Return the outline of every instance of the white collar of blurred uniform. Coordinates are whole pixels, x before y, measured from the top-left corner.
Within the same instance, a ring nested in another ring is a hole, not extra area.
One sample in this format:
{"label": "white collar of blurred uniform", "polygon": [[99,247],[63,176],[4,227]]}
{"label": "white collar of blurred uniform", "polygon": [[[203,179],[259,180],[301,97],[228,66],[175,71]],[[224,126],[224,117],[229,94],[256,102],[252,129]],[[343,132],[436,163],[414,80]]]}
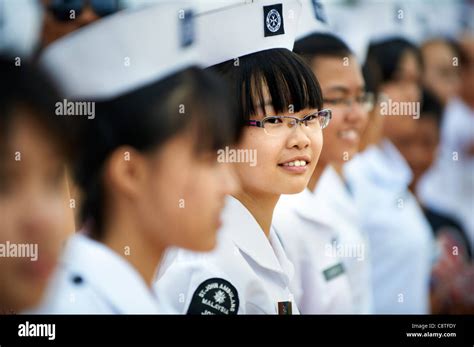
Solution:
{"label": "white collar of blurred uniform", "polygon": [[246,55],[270,49],[281,48],[292,50],[296,35],[301,9],[301,2],[297,0],[230,0],[224,1],[220,0],[209,0],[199,2],[197,17],[198,43],[203,65],[210,66]]}
{"label": "white collar of blurred uniform", "polygon": [[333,226],[341,222],[341,220],[351,221],[355,225],[358,219],[358,212],[355,203],[354,198],[346,185],[345,181],[338,173],[332,165],[328,165],[324,170],[315,188],[314,193],[317,197],[316,200],[320,201],[320,204],[324,204],[328,207],[329,215],[327,219],[331,219]]}
{"label": "white collar of blurred uniform", "polygon": [[84,285],[88,286],[94,290],[101,296],[101,300],[106,301],[114,311],[114,313],[123,314],[154,314],[158,313],[158,309],[156,299],[151,290],[135,268],[122,256],[103,244],[92,239],[79,232],[70,237],[67,243],[66,248],[63,254],[61,265],[63,269],[79,276],[84,281]]}
{"label": "white collar of blurred uniform", "polygon": [[350,161],[345,164],[344,171],[347,177],[365,177],[381,186],[399,194],[407,189],[412,179],[412,172],[406,161],[396,147],[387,139],[383,139],[379,144],[375,144],[370,146]]}
{"label": "white collar of blurred uniform", "polygon": [[183,6],[179,1],[161,1],[143,8],[124,10],[95,22],[60,39],[47,47],[40,58],[40,64],[52,75],[66,98],[79,99],[107,100],[138,89],[192,66],[199,66],[198,53],[195,42],[194,17],[192,7]]}

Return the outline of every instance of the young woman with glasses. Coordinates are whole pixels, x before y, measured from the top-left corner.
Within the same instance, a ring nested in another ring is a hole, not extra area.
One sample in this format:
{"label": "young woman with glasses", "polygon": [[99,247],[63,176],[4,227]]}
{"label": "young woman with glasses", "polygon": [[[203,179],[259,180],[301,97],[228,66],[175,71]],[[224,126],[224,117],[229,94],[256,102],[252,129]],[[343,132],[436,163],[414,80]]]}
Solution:
{"label": "young woman with glasses", "polygon": [[[220,10],[200,17],[202,26],[213,28],[203,39],[210,42],[211,57],[214,63],[209,69],[218,73],[226,80],[236,101],[240,119],[246,126],[241,141],[232,149],[239,153],[256,152],[256,163],[251,163],[236,155],[233,164],[241,188],[229,197],[222,216],[222,225],[216,250],[206,255],[180,250],[168,254],[168,265],[159,273],[156,285],[157,294],[162,310],[167,313],[212,314],[290,314],[299,312],[294,301],[291,286],[293,275],[293,266],[287,257],[278,235],[272,227],[273,211],[281,194],[292,194],[300,192],[306,187],[318,160],[322,145],[322,130],[329,122],[331,111],[322,109],[322,97],[319,85],[309,67],[295,54],[286,48],[274,47],[264,36],[259,40],[256,28],[260,29],[261,13],[265,13],[265,5],[270,5],[268,18],[284,19],[287,32],[291,32],[292,23],[284,14],[291,13],[296,2],[290,1],[284,5],[282,14],[270,0]],[[232,35],[213,35],[223,26],[234,26],[245,16],[248,23],[250,35],[255,46],[242,55],[244,45],[232,47],[230,42],[224,49],[220,42],[231,41],[244,34],[234,31]]]}

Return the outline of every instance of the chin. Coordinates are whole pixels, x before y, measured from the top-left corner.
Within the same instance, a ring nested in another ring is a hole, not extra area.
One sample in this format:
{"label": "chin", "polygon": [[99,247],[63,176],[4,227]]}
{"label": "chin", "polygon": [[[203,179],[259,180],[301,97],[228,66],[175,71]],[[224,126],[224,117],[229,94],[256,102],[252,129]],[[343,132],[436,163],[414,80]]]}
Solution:
{"label": "chin", "polygon": [[207,236],[209,237],[201,237],[192,244],[186,245],[188,246],[184,248],[187,248],[193,251],[200,252],[207,252],[211,251],[216,247],[217,243],[217,237],[215,234],[213,237]]}
{"label": "chin", "polygon": [[6,309],[11,311],[10,314],[18,314],[25,310],[33,309],[37,307],[42,301],[43,295],[45,288],[30,287],[24,290],[20,289],[14,294],[15,299],[10,302],[11,307],[6,307]]}
{"label": "chin", "polygon": [[354,146],[347,149],[347,151],[349,154],[349,160],[351,159],[357,154],[359,146],[360,146],[359,142],[357,146]]}
{"label": "chin", "polygon": [[307,187],[308,181],[309,180],[304,180],[306,181],[300,184],[295,184],[286,186],[286,189],[282,190],[281,193],[282,194],[297,194],[302,192]]}

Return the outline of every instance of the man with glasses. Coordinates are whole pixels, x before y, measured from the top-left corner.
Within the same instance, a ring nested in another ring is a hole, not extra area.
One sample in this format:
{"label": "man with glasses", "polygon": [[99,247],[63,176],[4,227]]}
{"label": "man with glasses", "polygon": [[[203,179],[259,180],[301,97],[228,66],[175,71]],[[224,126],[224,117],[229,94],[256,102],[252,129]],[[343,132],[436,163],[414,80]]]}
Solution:
{"label": "man with glasses", "polygon": [[[318,163],[306,190],[299,194],[282,196],[275,210],[274,226],[283,238],[282,242],[295,266],[299,289],[294,289],[295,299],[302,313],[310,314],[325,313],[372,313],[372,297],[370,287],[370,271],[368,243],[365,235],[359,227],[357,210],[342,173],[342,165],[357,153],[361,136],[366,126],[369,112],[373,103],[373,97],[365,91],[365,85],[360,65],[346,44],[331,34],[326,33],[323,26],[307,34],[303,33],[295,44],[294,51],[303,57],[316,75],[323,91],[324,108],[332,109],[331,123],[324,131],[324,144]],[[303,19],[300,25],[301,32],[305,30]]]}

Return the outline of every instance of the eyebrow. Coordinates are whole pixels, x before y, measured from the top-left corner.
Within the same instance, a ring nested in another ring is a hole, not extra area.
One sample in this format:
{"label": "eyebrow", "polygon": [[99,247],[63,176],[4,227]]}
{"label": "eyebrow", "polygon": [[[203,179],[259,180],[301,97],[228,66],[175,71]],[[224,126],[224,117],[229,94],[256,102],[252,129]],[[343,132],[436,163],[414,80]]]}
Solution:
{"label": "eyebrow", "polygon": [[[335,86],[330,88],[325,92],[341,92],[347,94],[349,94],[351,90],[344,86]],[[365,87],[366,86],[362,85],[357,88],[357,90],[358,92],[365,91]]]}

